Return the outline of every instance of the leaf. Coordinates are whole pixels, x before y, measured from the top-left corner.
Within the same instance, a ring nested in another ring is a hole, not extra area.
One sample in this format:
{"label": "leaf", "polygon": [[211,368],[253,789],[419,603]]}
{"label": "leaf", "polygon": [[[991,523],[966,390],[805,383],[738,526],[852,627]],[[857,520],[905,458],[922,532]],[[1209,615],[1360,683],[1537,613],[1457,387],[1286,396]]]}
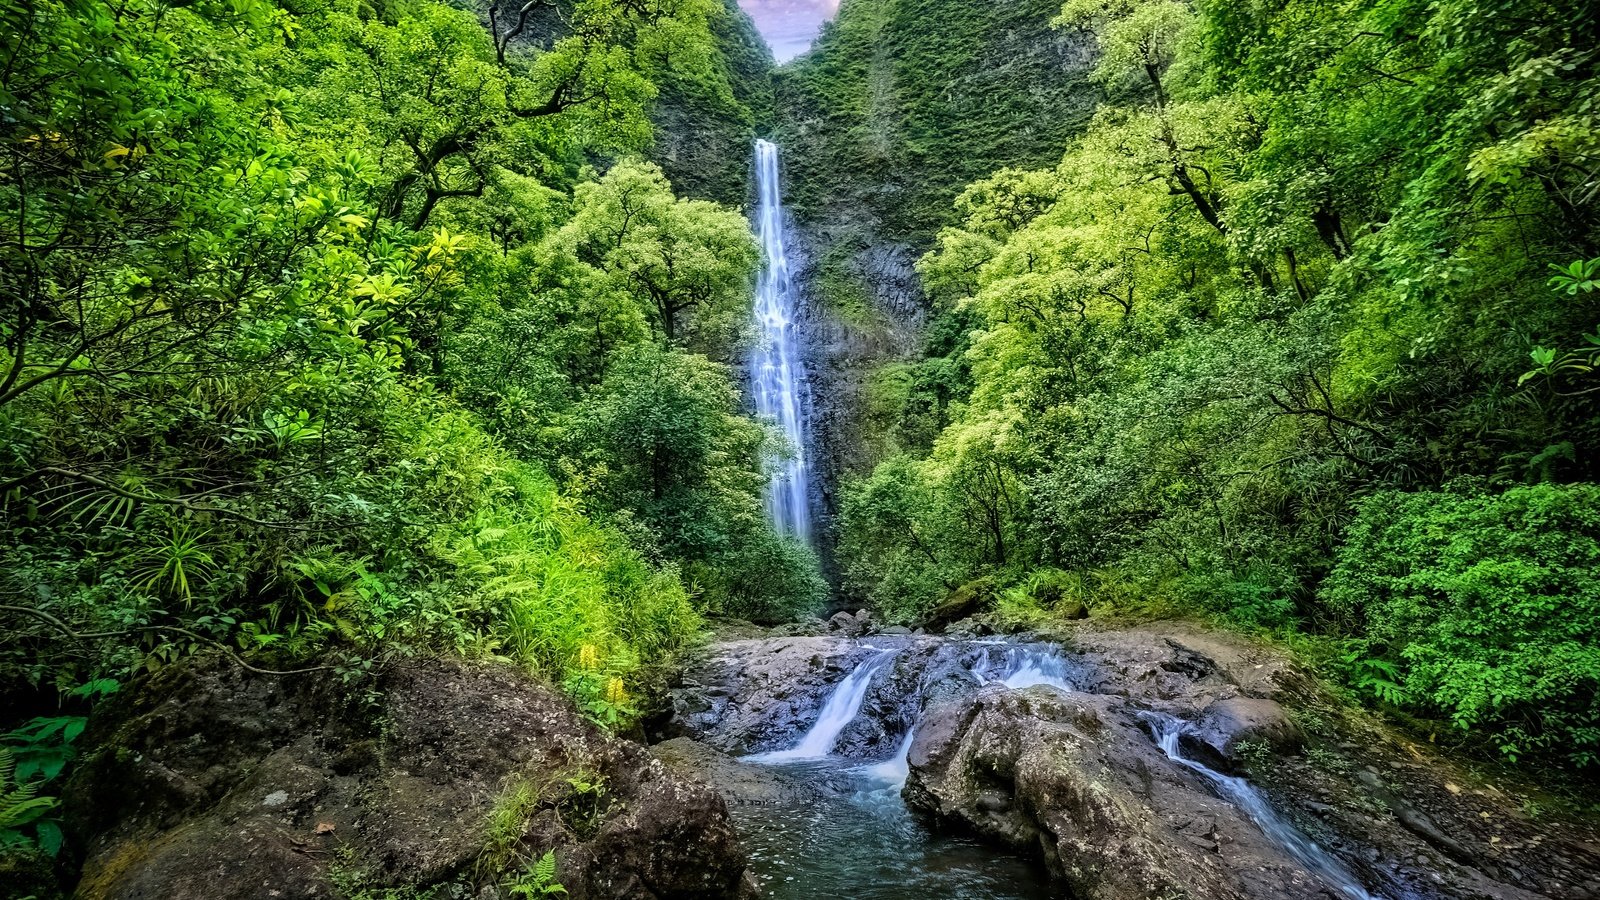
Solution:
{"label": "leaf", "polygon": [[58,855],[64,843],[64,835],[57,823],[49,820],[38,821],[34,826],[40,848],[47,854],[53,857]]}

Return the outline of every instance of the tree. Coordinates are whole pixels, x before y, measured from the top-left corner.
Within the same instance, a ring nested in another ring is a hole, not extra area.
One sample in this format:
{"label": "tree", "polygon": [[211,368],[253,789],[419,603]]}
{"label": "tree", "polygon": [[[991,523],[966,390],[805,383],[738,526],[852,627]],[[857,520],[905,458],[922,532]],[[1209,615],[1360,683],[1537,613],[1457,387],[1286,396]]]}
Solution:
{"label": "tree", "polygon": [[[750,282],[759,259],[759,249],[744,217],[709,202],[675,198],[660,169],[650,163],[622,162],[597,179],[580,185],[575,194],[576,213],[556,238],[569,253],[592,270],[600,281],[633,297],[653,314],[653,321],[667,345],[682,343],[690,327],[708,349],[727,346],[744,314]],[[695,317],[687,322],[682,314],[693,311]]]}

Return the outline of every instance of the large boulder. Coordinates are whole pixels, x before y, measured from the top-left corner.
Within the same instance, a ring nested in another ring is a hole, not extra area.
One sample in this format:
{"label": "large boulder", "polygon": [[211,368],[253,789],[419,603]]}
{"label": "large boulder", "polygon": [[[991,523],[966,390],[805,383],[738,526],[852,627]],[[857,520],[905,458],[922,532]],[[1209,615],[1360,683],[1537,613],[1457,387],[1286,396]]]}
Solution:
{"label": "large boulder", "polygon": [[1163,896],[1226,898],[1326,898],[1329,887],[1286,856],[1231,805],[1217,798],[1197,775],[1166,758],[1152,742],[1135,710],[1118,697],[1067,694],[1045,686],[1016,691],[991,685],[970,701],[944,704],[927,712],[909,751],[910,775],[904,794],[909,803],[985,837],[1039,856],[1072,897],[1088,900],[1132,900]]}
{"label": "large boulder", "polygon": [[733,898],[747,895],[746,860],[729,823],[725,803],[710,787],[674,775],[637,744],[612,738],[586,721],[564,696],[510,667],[450,662],[402,664],[352,687],[332,673],[277,678],[226,667],[171,670],[91,726],[99,748],[83,762],[64,797],[70,831],[86,854],[78,896],[84,900],[328,898],[393,890],[438,890],[437,896],[509,897],[508,886],[545,852],[555,852],[557,881],[575,898]]}
{"label": "large boulder", "polygon": [[989,578],[979,578],[961,585],[950,592],[942,601],[926,614],[920,624],[930,632],[941,633],[955,623],[986,611],[994,604],[997,592],[996,584]]}
{"label": "large boulder", "polygon": [[1262,749],[1283,753],[1297,752],[1305,743],[1305,737],[1280,704],[1270,699],[1240,696],[1220,699],[1207,706],[1193,728],[1185,733],[1180,740],[1185,750],[1195,758],[1214,768],[1232,772],[1239,770],[1241,746],[1254,744]]}
{"label": "large boulder", "polygon": [[812,802],[828,794],[827,785],[797,777],[778,767],[742,761],[686,737],[677,737],[652,746],[649,751],[670,770],[687,779],[703,782],[715,788],[730,805],[776,806],[781,805],[801,805]]}

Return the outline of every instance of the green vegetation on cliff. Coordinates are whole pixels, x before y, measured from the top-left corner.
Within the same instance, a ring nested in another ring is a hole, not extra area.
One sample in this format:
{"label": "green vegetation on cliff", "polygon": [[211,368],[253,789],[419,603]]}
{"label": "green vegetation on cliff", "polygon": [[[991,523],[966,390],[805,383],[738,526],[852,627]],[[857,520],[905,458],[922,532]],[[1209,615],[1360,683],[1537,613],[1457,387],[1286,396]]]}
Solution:
{"label": "green vegetation on cliff", "polygon": [[776,92],[786,156],[788,196],[803,218],[816,218],[828,207],[843,204],[867,207],[892,237],[928,236],[949,219],[948,206],[963,185],[1002,166],[1045,164],[1085,124],[1094,96],[1082,78],[1092,54],[1084,40],[1048,27],[1057,5],[1051,0],[976,3],[965,0],[844,0],[836,20],[826,24],[811,53],[778,71]]}
{"label": "green vegetation on cliff", "polygon": [[748,195],[752,144],[758,131],[769,127],[774,115],[771,52],[735,0],[724,0],[724,8],[712,15],[709,24],[714,52],[701,66],[679,58],[664,75],[651,118],[655,126],[655,143],[652,154],[681,193],[734,206],[743,205]]}
{"label": "green vegetation on cliff", "polygon": [[[1070,0],[1056,25],[1095,43],[1104,104],[1055,165],[1001,168],[970,184],[919,270],[938,305],[974,324],[911,378],[899,422],[904,452],[846,490],[842,544],[852,589],[894,615],[914,620],[958,584],[986,575],[1007,584],[1050,566],[1052,591],[1115,612],[1173,603],[1250,626],[1312,630],[1332,637],[1332,666],[1375,702],[1455,723],[1455,733],[1512,756],[1542,754],[1587,767],[1600,760],[1600,600],[1592,507],[1600,426],[1593,376],[1599,248],[1596,20],[1539,0],[1494,5],[1373,0],[1337,7],[1144,0]],[[949,422],[924,443],[930,411]]]}

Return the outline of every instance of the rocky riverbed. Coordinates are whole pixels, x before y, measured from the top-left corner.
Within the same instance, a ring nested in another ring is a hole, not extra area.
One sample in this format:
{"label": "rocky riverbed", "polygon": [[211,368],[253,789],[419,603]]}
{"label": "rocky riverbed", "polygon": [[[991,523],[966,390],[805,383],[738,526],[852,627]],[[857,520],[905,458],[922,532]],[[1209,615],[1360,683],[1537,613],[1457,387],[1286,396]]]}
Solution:
{"label": "rocky riverbed", "polygon": [[[803,817],[823,804],[854,801],[865,823],[831,837],[848,845],[911,822],[904,840],[975,839],[1005,852],[994,864],[1010,868],[1023,859],[1039,867],[1048,894],[1081,898],[1543,897],[1600,898],[1600,842],[1590,826],[1527,811],[1533,807],[1514,784],[1490,781],[1338,701],[1282,654],[1242,638],[1178,623],[1110,630],[1087,623],[1050,639],[869,634],[870,624],[834,622],[838,634],[742,636],[712,644],[683,671],[654,753],[674,771],[713,784],[734,807],[741,831],[763,843],[752,869],[779,896],[1030,896],[1026,885],[1013,894],[992,892],[957,863],[930,876],[918,858],[900,859],[904,893],[864,884],[859,893],[785,893],[784,878],[797,869],[816,879],[851,863],[848,854],[810,846],[803,828],[788,856],[761,823]],[[795,759],[795,748],[815,743],[822,720],[839,716],[838,702],[849,679],[859,682],[859,700],[818,757]],[[905,814],[904,820],[882,816],[886,792]]]}

